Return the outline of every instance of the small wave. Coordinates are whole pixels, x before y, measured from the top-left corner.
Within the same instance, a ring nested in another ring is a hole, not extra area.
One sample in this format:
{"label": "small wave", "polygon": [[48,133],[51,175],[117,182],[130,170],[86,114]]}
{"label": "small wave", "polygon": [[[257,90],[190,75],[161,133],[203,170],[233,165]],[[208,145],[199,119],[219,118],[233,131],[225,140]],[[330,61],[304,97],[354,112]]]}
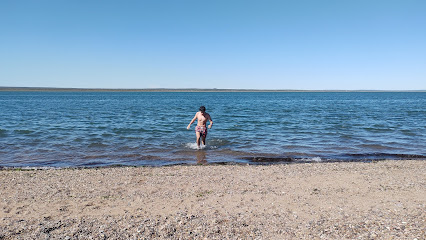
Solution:
{"label": "small wave", "polygon": [[143,157],[141,156],[143,155],[134,153],[132,154],[127,154],[119,155],[119,158],[126,158],[135,159],[139,159]]}
{"label": "small wave", "polygon": [[42,166],[38,167],[32,167],[28,166],[20,167],[11,166],[13,167],[4,166],[0,166],[0,169],[3,170],[21,171],[26,171],[43,170],[60,169],[62,168],[60,167]]}
{"label": "small wave", "polygon": [[86,167],[102,166],[106,164],[105,162],[99,161],[91,161],[93,162],[89,162],[80,164],[80,166],[84,167],[88,166]]}
{"label": "small wave", "polygon": [[7,130],[1,129],[0,130],[0,137],[6,137],[7,135]]}
{"label": "small wave", "polygon": [[218,147],[226,146],[230,144],[230,141],[222,139],[210,139],[212,140],[207,140],[209,144],[209,145],[214,146],[217,148]]}
{"label": "small wave", "polygon": [[322,162],[322,159],[319,157],[315,157],[307,159],[302,159],[302,161],[313,162]]}
{"label": "small wave", "polygon": [[79,137],[76,138],[71,141],[76,142],[82,142],[85,140],[83,138]]}
{"label": "small wave", "polygon": [[114,135],[110,133],[104,133],[100,136],[105,137],[113,137]]}
{"label": "small wave", "polygon": [[203,145],[202,143],[198,149],[197,143],[193,142],[194,143],[188,143],[184,144],[185,148],[190,149],[196,150],[201,149],[217,149],[223,146],[229,145],[230,142],[228,140],[216,139],[210,139],[212,140],[207,140],[207,145]]}
{"label": "small wave", "polygon": [[107,155],[85,155],[87,156],[83,156],[82,159],[104,159],[110,157]]}
{"label": "small wave", "polygon": [[385,159],[426,159],[426,155],[410,154],[400,154],[382,153],[367,153],[363,154],[349,154],[347,155],[354,159],[378,159],[376,160]]}
{"label": "small wave", "polygon": [[149,131],[143,128],[115,128],[111,130],[116,134],[122,134],[139,133],[147,132]]}
{"label": "small wave", "polygon": [[365,131],[373,133],[385,133],[392,132],[393,130],[389,128],[385,128],[373,127],[368,127],[364,128]]}
{"label": "small wave", "polygon": [[250,162],[257,163],[270,163],[287,162],[292,162],[295,160],[291,157],[246,157],[242,159],[249,160]]}
{"label": "small wave", "polygon": [[187,148],[195,150],[204,149],[206,148],[206,145],[201,144],[199,148],[197,145],[197,143],[186,143],[185,146]]}
{"label": "small wave", "polygon": [[107,145],[102,143],[96,142],[95,143],[91,143],[87,146],[90,148],[104,148],[109,146]]}
{"label": "small wave", "polygon": [[23,129],[18,129],[20,130],[14,130],[14,133],[27,135],[30,134],[31,134],[35,131]]}
{"label": "small wave", "polygon": [[239,131],[237,132],[244,131],[243,129],[239,128],[235,127],[237,128],[229,128],[225,130],[227,131],[232,132]]}
{"label": "small wave", "polygon": [[406,136],[416,136],[416,133],[410,130],[400,130],[401,133]]}
{"label": "small wave", "polygon": [[378,144],[361,144],[360,146],[363,148],[368,148],[381,150],[379,149],[388,149],[388,147]]}

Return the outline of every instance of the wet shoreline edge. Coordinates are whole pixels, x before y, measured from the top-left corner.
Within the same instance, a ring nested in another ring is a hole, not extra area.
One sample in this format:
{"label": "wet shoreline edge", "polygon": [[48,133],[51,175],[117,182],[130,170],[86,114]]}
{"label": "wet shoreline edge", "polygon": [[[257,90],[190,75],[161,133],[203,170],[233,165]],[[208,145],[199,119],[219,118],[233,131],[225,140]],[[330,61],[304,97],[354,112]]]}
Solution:
{"label": "wet shoreline edge", "polygon": [[398,159],[375,159],[341,160],[336,159],[332,160],[320,161],[296,161],[293,159],[287,158],[289,159],[281,160],[269,161],[255,160],[251,162],[223,161],[200,163],[183,163],[181,162],[177,163],[173,163],[160,165],[134,165],[116,164],[97,166],[67,166],[63,167],[43,166],[36,166],[32,167],[28,166],[24,167],[20,166],[0,166],[0,171],[26,171],[49,170],[70,170],[93,169],[97,170],[101,169],[120,168],[166,168],[175,167],[212,166],[262,166],[269,167],[267,166],[286,165],[313,164],[326,164],[365,163],[392,162],[417,161],[421,162],[426,160],[426,158]]}

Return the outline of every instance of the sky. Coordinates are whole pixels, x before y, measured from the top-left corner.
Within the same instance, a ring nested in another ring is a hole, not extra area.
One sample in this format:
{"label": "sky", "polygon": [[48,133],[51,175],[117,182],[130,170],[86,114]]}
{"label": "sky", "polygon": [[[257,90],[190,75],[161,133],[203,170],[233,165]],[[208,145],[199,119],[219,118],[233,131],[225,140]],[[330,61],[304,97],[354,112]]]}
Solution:
{"label": "sky", "polygon": [[204,1],[166,0],[140,0],[136,1],[86,0],[63,1],[57,0],[1,0],[0,5],[0,86],[19,87],[98,88],[208,88],[231,89],[284,89],[307,90],[426,90],[426,0],[265,0],[261,1],[217,0]]}

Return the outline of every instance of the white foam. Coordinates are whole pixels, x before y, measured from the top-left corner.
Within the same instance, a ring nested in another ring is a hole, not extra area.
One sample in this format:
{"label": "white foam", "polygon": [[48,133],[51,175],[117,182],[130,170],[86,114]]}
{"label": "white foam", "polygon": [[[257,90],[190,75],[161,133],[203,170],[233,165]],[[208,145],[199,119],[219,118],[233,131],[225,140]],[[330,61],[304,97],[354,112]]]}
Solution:
{"label": "white foam", "polygon": [[201,144],[199,148],[197,145],[197,143],[187,143],[184,145],[188,148],[196,150],[203,149],[207,146],[202,144]]}
{"label": "white foam", "polygon": [[322,162],[322,159],[319,157],[315,157],[311,158],[304,158],[300,159],[303,161],[310,162]]}

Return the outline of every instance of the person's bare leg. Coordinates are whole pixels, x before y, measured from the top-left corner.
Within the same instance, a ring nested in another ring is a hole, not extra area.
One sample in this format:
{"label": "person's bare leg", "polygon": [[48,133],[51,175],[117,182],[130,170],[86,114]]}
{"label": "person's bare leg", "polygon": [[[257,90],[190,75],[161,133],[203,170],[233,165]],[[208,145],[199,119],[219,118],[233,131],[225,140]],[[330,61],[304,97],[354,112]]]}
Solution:
{"label": "person's bare leg", "polygon": [[205,145],[207,144],[205,143],[206,141],[206,137],[202,137],[202,144]]}
{"label": "person's bare leg", "polygon": [[200,146],[200,142],[201,134],[198,132],[196,132],[196,139],[198,149]]}

